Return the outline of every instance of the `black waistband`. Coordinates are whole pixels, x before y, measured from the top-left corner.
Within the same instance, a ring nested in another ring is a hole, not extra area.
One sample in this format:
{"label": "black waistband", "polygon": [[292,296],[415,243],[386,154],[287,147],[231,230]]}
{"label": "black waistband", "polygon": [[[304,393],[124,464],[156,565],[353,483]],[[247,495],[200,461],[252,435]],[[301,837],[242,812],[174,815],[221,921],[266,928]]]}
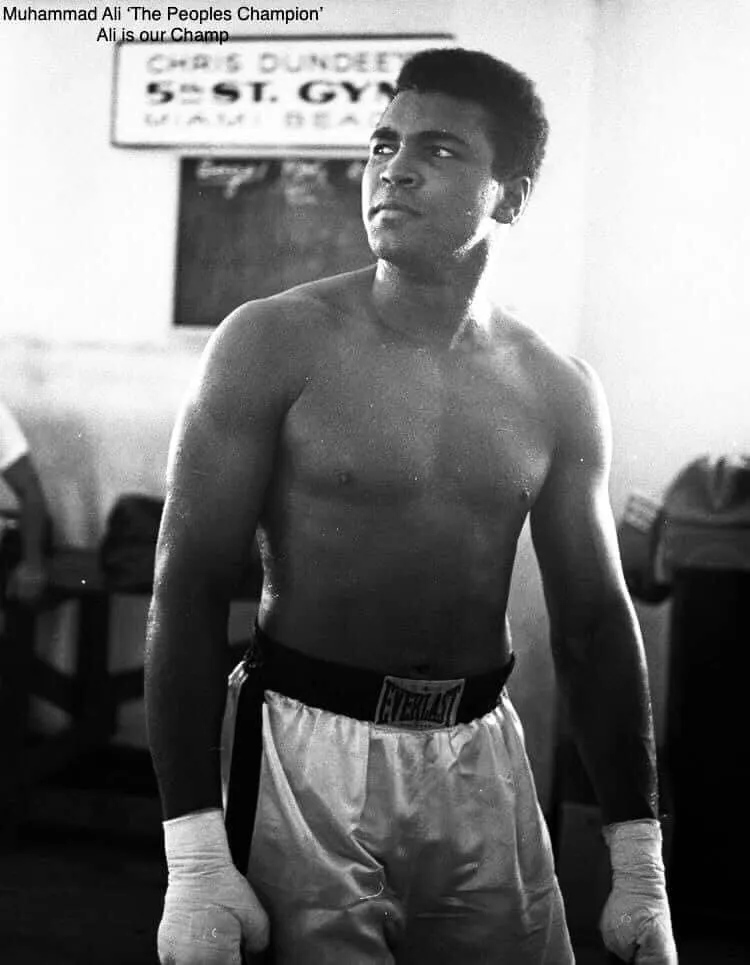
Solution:
{"label": "black waistband", "polygon": [[263,687],[296,699],[307,705],[359,720],[427,727],[469,722],[491,711],[498,703],[503,689],[515,663],[515,654],[499,669],[450,681],[443,681],[433,687],[416,678],[406,680],[397,676],[384,675],[363,669],[346,666],[309,656],[273,640],[256,625],[253,644],[246,658],[249,672],[261,674]]}

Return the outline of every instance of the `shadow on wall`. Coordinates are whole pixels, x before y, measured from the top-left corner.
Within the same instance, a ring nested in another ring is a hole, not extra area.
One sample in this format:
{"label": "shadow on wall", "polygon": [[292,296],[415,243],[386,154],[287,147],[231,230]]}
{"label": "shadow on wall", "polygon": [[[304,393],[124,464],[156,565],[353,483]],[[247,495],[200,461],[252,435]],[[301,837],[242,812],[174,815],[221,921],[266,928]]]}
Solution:
{"label": "shadow on wall", "polygon": [[120,495],[133,492],[163,498],[169,439],[177,413],[199,360],[203,342],[161,347],[138,346],[128,347],[48,344],[34,341],[0,340],[0,373],[4,401],[13,409],[29,438],[56,526],[57,541],[71,545],[92,547],[99,543],[109,510]]}
{"label": "shadow on wall", "polygon": [[55,542],[81,546],[94,545],[98,538],[98,503],[96,463],[96,447],[89,431],[74,415],[56,415],[52,418],[38,421],[27,428],[27,433],[54,522]]}
{"label": "shadow on wall", "polygon": [[74,412],[57,413],[25,424],[54,522],[56,543],[78,546],[95,546],[99,544],[109,511],[117,498],[125,492],[141,493],[163,497],[170,424],[166,419],[156,424],[151,419],[139,419],[134,412],[129,419],[93,418],[90,412],[86,414],[85,421]]}

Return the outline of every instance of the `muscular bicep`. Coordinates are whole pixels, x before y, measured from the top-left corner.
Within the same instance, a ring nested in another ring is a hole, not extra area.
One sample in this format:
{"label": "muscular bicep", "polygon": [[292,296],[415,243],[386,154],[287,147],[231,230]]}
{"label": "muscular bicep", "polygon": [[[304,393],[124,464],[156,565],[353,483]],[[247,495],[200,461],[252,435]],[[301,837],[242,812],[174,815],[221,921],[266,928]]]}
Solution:
{"label": "muscular bicep", "polygon": [[561,408],[563,415],[550,472],[531,514],[531,533],[543,580],[551,621],[570,627],[588,619],[601,605],[624,591],[615,528],[609,498],[608,488],[611,457],[611,431],[606,401],[597,377],[579,362],[576,377],[569,397]]}
{"label": "muscular bicep", "polygon": [[262,318],[259,323],[241,317],[231,320],[209,345],[198,377],[183,406],[171,439],[167,477],[167,494],[157,554],[156,588],[167,588],[173,579],[179,586],[186,580],[227,595],[240,579],[251,552],[257,524],[274,463],[278,439],[293,389],[286,369],[278,366],[277,349]]}
{"label": "muscular bicep", "polygon": [[240,578],[243,563],[251,547],[258,515],[273,460],[274,442],[272,426],[243,431],[234,430],[207,408],[205,401],[190,399],[186,405],[173,435],[167,479],[167,493],[157,555],[157,580],[171,576],[187,576],[206,583],[229,584]]}

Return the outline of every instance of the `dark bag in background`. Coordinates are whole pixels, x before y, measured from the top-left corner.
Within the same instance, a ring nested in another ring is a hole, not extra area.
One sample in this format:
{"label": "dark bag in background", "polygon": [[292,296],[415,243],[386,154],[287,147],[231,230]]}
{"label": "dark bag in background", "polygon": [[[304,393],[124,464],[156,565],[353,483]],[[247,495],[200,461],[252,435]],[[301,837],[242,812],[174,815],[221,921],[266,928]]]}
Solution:
{"label": "dark bag in background", "polygon": [[664,524],[661,538],[665,569],[669,575],[680,569],[700,569],[750,571],[750,456],[713,458],[704,456],[689,463],[677,476],[667,490],[664,500]]}
{"label": "dark bag in background", "polygon": [[117,499],[108,516],[100,550],[100,563],[111,588],[125,591],[150,593],[152,589],[156,546],[164,501],[156,498],[138,494],[125,494]]}
{"label": "dark bag in background", "polygon": [[618,526],[618,541],[628,588],[635,599],[658,604],[671,594],[675,571],[688,569],[750,571],[750,456],[712,458],[704,455],[690,462],[677,475],[669,486],[661,503],[646,495],[634,492],[628,499],[623,517]]}

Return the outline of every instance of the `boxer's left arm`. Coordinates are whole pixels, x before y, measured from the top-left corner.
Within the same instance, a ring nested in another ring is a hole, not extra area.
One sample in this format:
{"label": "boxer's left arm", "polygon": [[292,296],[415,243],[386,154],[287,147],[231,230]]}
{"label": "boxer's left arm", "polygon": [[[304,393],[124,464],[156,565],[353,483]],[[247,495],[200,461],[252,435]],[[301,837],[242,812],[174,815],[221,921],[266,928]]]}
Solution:
{"label": "boxer's left arm", "polygon": [[[550,623],[550,639],[560,690],[574,736],[601,807],[612,859],[613,888],[602,923],[607,946],[626,961],[670,965],[676,962],[664,882],[659,823],[655,749],[646,663],[640,632],[622,572],[608,489],[611,454],[611,431],[604,393],[594,373],[581,362],[570,362],[556,391],[555,449],[547,479],[531,513],[532,536],[542,575]],[[646,949],[656,934],[660,935],[655,954],[647,958]]]}

